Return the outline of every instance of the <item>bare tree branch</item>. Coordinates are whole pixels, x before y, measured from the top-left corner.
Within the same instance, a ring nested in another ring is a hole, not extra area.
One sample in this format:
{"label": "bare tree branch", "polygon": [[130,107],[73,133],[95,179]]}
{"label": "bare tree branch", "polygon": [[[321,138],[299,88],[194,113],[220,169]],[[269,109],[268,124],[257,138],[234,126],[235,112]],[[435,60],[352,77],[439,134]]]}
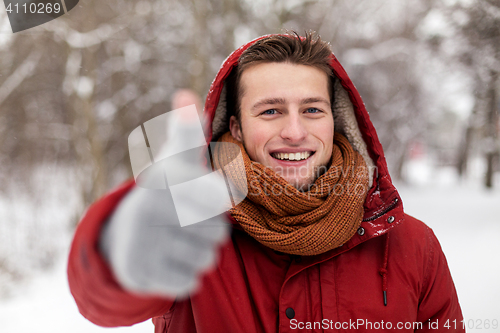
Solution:
{"label": "bare tree branch", "polygon": [[41,57],[41,53],[38,51],[32,51],[22,64],[8,77],[0,87],[0,106],[8,97],[25,79],[33,74],[35,68],[39,61]]}

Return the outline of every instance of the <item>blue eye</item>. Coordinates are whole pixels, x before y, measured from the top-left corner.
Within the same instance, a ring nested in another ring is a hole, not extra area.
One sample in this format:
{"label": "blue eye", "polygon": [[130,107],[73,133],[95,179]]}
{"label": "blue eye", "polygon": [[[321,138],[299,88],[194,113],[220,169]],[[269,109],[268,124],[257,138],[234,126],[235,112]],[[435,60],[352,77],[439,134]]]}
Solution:
{"label": "blue eye", "polygon": [[309,108],[305,111],[308,113],[317,113],[322,112],[318,109],[313,107]]}
{"label": "blue eye", "polygon": [[267,115],[272,115],[276,114],[277,110],[276,112],[276,109],[269,109],[271,110],[267,110],[261,113]]}

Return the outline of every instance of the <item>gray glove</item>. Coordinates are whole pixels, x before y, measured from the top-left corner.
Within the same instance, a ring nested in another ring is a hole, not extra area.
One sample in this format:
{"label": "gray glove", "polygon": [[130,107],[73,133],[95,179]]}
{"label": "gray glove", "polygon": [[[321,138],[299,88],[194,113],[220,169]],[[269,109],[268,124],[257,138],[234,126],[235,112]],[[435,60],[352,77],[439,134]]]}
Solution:
{"label": "gray glove", "polygon": [[[198,184],[205,193],[200,193],[199,187],[192,189],[186,187],[175,190],[175,201],[169,188],[152,190],[159,187],[146,185],[164,181],[166,177],[165,168],[160,162],[150,167],[142,185],[149,188],[136,187],[122,200],[104,228],[100,240],[101,251],[108,261],[120,284],[125,288],[136,292],[173,297],[184,296],[197,288],[202,273],[215,263],[217,247],[228,237],[229,226],[226,222],[224,215],[218,215],[201,222],[181,227],[180,218],[187,215],[209,216],[214,210],[214,205],[228,204],[216,199],[227,196],[226,182],[222,178],[206,177]],[[164,148],[165,152],[179,152],[192,147],[191,139],[195,137],[200,126],[193,123],[193,119],[188,117],[174,118],[169,124],[169,138]],[[193,158],[194,154],[184,154],[184,157],[176,158],[174,167],[168,166],[171,172],[177,173],[177,177],[187,179],[208,173],[199,158]]]}

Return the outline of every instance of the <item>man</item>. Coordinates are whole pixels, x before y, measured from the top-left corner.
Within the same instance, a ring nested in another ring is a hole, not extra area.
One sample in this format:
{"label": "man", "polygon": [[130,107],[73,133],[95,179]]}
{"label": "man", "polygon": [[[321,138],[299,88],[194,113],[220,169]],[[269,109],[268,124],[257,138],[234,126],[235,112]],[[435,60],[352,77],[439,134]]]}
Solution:
{"label": "man", "polygon": [[[76,231],[68,266],[70,286],[81,313],[96,324],[104,326],[130,325],[152,318],[157,332],[217,332],[368,331],[463,332],[461,312],[452,279],[437,239],[426,225],[403,212],[402,202],[390,179],[381,146],[359,94],[327,44],[309,33],[303,38],[293,35],[264,36],[239,48],[224,62],[207,95],[204,113],[209,122],[209,140],[237,144],[242,150],[248,187],[247,199],[229,210],[229,215],[216,217],[207,223],[177,229],[175,209],[167,191],[151,192],[128,183],[91,206]],[[200,168],[195,162],[186,162],[184,169],[193,174]],[[224,150],[212,151],[215,165],[224,159]],[[194,209],[204,209],[203,202],[191,202],[187,194],[185,202]],[[151,227],[151,220],[167,223],[160,228]],[[229,179],[238,184],[238,176],[228,174]],[[230,239],[226,238],[230,224]]]}

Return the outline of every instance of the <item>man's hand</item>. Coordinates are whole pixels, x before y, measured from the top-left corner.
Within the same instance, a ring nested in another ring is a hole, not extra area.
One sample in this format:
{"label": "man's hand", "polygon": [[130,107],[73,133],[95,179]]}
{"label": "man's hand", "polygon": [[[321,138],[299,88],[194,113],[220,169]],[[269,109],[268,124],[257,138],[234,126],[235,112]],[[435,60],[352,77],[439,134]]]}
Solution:
{"label": "man's hand", "polygon": [[[229,228],[223,216],[219,215],[199,223],[181,227],[179,220],[179,216],[189,210],[203,217],[205,212],[213,211],[213,198],[219,198],[228,194],[224,179],[210,178],[203,187],[212,200],[200,200],[204,196],[190,195],[189,191],[177,192],[174,201],[168,186],[166,190],[152,190],[137,186],[125,197],[111,217],[102,234],[100,243],[102,252],[108,260],[120,284],[131,291],[175,297],[184,295],[195,290],[199,282],[202,273],[215,263],[217,248],[227,237]],[[175,151],[183,151],[193,143],[188,141],[193,138],[194,128],[199,128],[198,119],[188,118],[175,118],[174,123],[169,124],[169,139],[163,148],[164,152]],[[177,159],[175,165],[169,166],[170,174],[174,173],[178,177],[187,179],[207,173],[206,167],[202,165],[201,156],[190,154],[180,154],[181,158]],[[144,184],[166,180],[165,168],[158,162],[148,173]]]}

